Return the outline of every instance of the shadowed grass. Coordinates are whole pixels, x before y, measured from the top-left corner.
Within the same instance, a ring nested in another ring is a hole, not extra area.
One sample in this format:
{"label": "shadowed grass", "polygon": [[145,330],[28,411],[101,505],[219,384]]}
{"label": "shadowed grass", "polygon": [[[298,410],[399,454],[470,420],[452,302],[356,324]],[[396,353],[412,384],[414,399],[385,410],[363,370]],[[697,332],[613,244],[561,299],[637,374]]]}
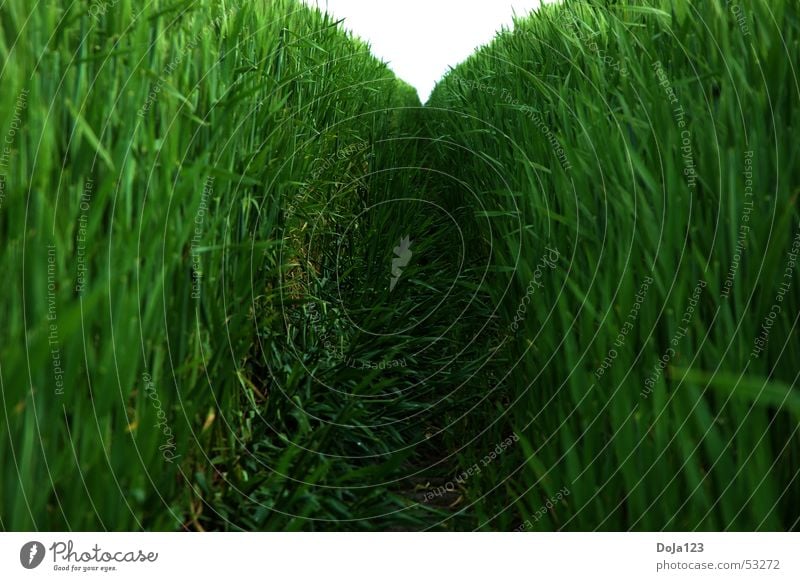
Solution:
{"label": "shadowed grass", "polygon": [[[474,525],[494,529],[631,529],[778,530],[797,527],[798,424],[794,407],[800,356],[797,345],[798,272],[790,268],[792,241],[798,234],[796,141],[791,135],[797,120],[798,11],[796,2],[743,3],[744,24],[738,22],[725,2],[570,3],[544,7],[452,71],[433,91],[426,126],[441,142],[434,168],[451,171],[477,191],[491,218],[466,195],[450,188],[454,205],[472,204],[487,247],[497,271],[489,287],[507,327],[517,319],[519,330],[510,336],[502,390],[512,403],[487,412],[478,424],[496,423],[486,440],[499,441],[513,429],[524,444],[502,455],[497,466],[470,481]],[[752,357],[763,323],[776,303],[780,307],[764,350]],[[536,512],[564,486],[571,493],[542,514]],[[549,247],[559,253],[556,269],[539,266]],[[477,454],[464,451],[460,466],[471,466]]]}

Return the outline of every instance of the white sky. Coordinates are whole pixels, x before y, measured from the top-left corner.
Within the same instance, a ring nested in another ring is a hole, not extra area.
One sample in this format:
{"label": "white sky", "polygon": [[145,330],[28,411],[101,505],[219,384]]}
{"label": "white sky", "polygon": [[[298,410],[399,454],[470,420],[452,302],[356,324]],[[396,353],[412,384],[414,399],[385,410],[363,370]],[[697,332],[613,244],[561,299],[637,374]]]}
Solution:
{"label": "white sky", "polygon": [[302,0],[307,4],[319,6],[339,19],[345,18],[344,26],[371,45],[374,54],[388,63],[397,76],[417,88],[421,101],[425,102],[437,81],[452,67],[463,61],[478,47],[489,42],[503,25],[510,29],[514,12],[519,16],[525,15],[540,5],[541,0]]}

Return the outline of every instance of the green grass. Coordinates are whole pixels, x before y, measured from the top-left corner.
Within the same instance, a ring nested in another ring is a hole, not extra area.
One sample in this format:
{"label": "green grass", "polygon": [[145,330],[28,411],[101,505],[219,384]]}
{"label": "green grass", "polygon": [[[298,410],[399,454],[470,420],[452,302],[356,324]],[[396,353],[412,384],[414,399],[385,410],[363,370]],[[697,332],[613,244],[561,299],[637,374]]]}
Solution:
{"label": "green grass", "polygon": [[[356,188],[326,182],[328,174],[305,186],[319,162],[349,152],[331,175],[349,163],[360,177],[377,140],[398,131],[404,121],[389,108],[419,101],[361,42],[346,35],[328,18],[292,2],[152,2],[140,13],[137,3],[122,0],[106,11],[103,3],[74,3],[68,8],[14,1],[4,3],[0,12],[1,128],[12,128],[18,94],[26,98],[9,163],[4,166],[0,235],[5,247],[0,261],[8,282],[1,306],[5,330],[0,362],[4,414],[0,420],[0,526],[5,529],[171,529],[202,526],[289,527],[281,514],[301,514],[309,506],[283,477],[277,484],[269,476],[288,466],[311,485],[323,475],[300,450],[287,444],[286,433],[303,430],[288,408],[267,436],[255,410],[269,388],[252,378],[258,336],[281,332],[281,322],[264,314],[266,305],[279,305],[281,280],[301,249],[285,231],[289,204],[311,213],[327,200]],[[303,390],[302,362],[270,345],[267,360],[288,392]],[[229,491],[250,492],[259,487],[277,503],[245,516],[228,511],[220,499]],[[243,455],[263,450],[269,463],[251,469]],[[48,272],[48,245],[54,245],[53,264]],[[80,264],[84,289],[76,291]],[[321,232],[331,237],[339,222]],[[54,355],[63,377],[54,374]]]}
{"label": "green grass", "polygon": [[[437,87],[430,101],[429,133],[440,140],[437,164],[477,189],[476,196],[452,190],[451,196],[475,207],[475,222],[497,274],[488,287],[507,327],[511,325],[531,280],[540,281],[515,333],[509,335],[503,392],[512,403],[482,417],[494,442],[513,429],[524,440],[470,491],[475,527],[504,530],[525,523],[533,530],[658,529],[748,530],[797,528],[799,516],[797,376],[800,364],[797,340],[798,270],[783,278],[793,238],[800,232],[796,202],[800,187],[795,131],[798,121],[798,17],[797,2],[744,2],[745,32],[724,2],[568,3],[543,8],[453,70]],[[775,303],[781,306],[763,354],[750,358],[764,318]],[[558,268],[535,270],[547,246],[559,251]],[[571,493],[540,518],[530,518],[563,486]],[[750,226],[742,253],[735,251],[741,223]],[[746,190],[746,156],[752,164],[752,190]],[[708,284],[693,303],[692,294],[701,280]],[[471,465],[475,454],[463,453],[461,465]],[[663,356],[664,371],[652,371]],[[777,300],[781,281],[788,285]]]}
{"label": "green grass", "polygon": [[[724,2],[570,2],[541,8],[448,73],[423,108],[414,92],[332,19],[291,0],[258,3],[203,0],[168,2],[80,2],[65,8],[8,0],[0,9],[0,241],[0,267],[8,280],[0,307],[6,332],[0,351],[0,530],[618,530],[785,530],[798,526],[798,270],[787,270],[787,254],[800,230],[797,129],[800,22],[796,1],[742,2],[742,23]],[[389,286],[395,247],[408,236],[413,254],[393,289]],[[771,324],[767,340],[757,342],[765,320]],[[739,246],[740,225],[751,226]]]}

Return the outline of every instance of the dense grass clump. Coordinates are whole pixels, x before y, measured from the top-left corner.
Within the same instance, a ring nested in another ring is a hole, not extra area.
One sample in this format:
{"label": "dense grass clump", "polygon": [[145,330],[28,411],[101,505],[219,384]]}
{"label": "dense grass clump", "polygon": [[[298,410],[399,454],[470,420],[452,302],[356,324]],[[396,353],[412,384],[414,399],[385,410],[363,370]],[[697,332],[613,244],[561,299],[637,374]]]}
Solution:
{"label": "dense grass clump", "polygon": [[[406,123],[391,108],[419,104],[415,93],[329,18],[289,0],[262,2],[183,1],[34,3],[10,0],[0,8],[0,127],[6,140],[1,169],[0,268],[7,279],[0,308],[4,328],[0,372],[4,414],[0,418],[0,529],[173,529],[183,527],[283,527],[280,514],[327,513],[336,508],[299,503],[290,478],[273,476],[290,465],[297,483],[322,478],[303,449],[286,441],[304,443],[292,411],[271,419],[269,434],[255,443],[254,424],[265,425],[257,412],[272,389],[266,376],[253,380],[257,339],[282,327],[278,309],[287,273],[300,254],[320,251],[345,216],[331,215],[310,246],[301,241],[304,217],[357,187],[342,176],[364,176],[373,161],[372,148]],[[271,344],[260,364],[278,370],[285,390],[300,389],[303,360],[286,357]],[[222,500],[228,490],[246,498],[257,486],[272,502],[239,514]],[[267,464],[252,467],[241,460],[254,445]],[[303,394],[290,394],[299,404]]]}
{"label": "dense grass clump", "polygon": [[[781,0],[768,2],[573,2],[543,7],[449,73],[431,95],[426,126],[437,142],[428,156],[433,168],[452,175],[441,196],[452,205],[474,208],[473,228],[494,271],[486,288],[498,310],[501,331],[493,341],[502,355],[495,409],[473,419],[485,441],[498,442],[514,431],[521,440],[470,482],[465,510],[475,526],[492,529],[631,529],[778,530],[797,527],[800,514],[798,435],[800,350],[797,338],[800,274],[796,261],[800,240],[798,140],[800,38],[798,2]],[[475,453],[462,452],[460,466],[473,465]]]}
{"label": "dense grass clump", "polygon": [[0,241],[0,267],[7,278],[0,309],[6,333],[0,352],[0,529],[383,530],[795,529],[800,518],[798,292],[800,241],[798,142],[800,23],[797,2],[568,2],[541,8],[449,73],[423,108],[415,92],[329,17],[289,0],[264,2],[95,0],[56,6],[9,0],[0,9]]}

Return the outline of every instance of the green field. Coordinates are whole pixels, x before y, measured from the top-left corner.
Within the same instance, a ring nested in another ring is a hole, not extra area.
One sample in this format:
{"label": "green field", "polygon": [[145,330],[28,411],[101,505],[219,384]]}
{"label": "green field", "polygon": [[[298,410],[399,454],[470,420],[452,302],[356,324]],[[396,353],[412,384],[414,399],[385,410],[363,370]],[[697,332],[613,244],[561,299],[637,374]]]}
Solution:
{"label": "green field", "polygon": [[0,530],[796,530],[800,523],[800,342],[798,336],[800,225],[799,115],[800,7],[796,0],[567,2],[540,8],[445,75],[426,104],[338,22],[293,0],[261,2],[89,0],[63,6],[7,0],[0,9],[0,266],[5,278],[0,315],[5,330],[0,349]]}

